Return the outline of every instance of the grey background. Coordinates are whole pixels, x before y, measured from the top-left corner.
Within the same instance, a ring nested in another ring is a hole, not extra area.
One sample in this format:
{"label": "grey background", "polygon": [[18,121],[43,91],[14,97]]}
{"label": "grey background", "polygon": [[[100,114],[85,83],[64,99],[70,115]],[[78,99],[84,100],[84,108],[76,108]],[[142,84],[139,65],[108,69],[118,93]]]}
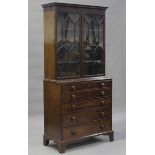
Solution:
{"label": "grey background", "polygon": [[[40,154],[52,154],[53,151],[57,155],[57,150],[50,146],[48,147],[42,147],[43,121],[43,87],[42,83],[44,70],[43,61],[43,50],[44,45],[43,30],[43,10],[41,6],[42,4],[54,2],[59,2],[81,4],[92,5],[105,6],[109,7],[106,12],[106,75],[107,75],[113,78],[113,128],[115,132],[115,140],[113,143],[109,143],[107,137],[100,136],[84,143],[76,144],[76,147],[72,146],[66,152],[72,154],[86,153],[93,154],[97,153],[101,155],[103,150],[105,154],[115,154],[124,155],[125,151],[126,123],[125,124],[126,116],[126,52],[125,37],[126,25],[126,1],[124,0],[60,0],[55,1],[49,0],[29,0],[29,19],[28,23],[29,29],[28,33],[29,53],[28,57],[29,59],[29,75],[28,73],[29,83],[28,87],[29,93],[29,155]],[[51,145],[55,148],[57,147],[51,141]]]}

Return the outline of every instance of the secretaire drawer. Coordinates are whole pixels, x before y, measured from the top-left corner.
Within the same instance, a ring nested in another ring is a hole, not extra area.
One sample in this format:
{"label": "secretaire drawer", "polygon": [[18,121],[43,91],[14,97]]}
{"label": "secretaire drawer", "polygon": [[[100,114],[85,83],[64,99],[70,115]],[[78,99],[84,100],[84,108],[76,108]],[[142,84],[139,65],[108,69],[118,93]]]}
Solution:
{"label": "secretaire drawer", "polygon": [[70,92],[66,91],[68,92],[62,92],[62,100],[63,102],[67,102],[79,100],[83,99],[96,98],[107,96],[111,96],[112,94],[112,89],[110,88],[105,88],[103,89],[93,89],[81,91],[77,91],[73,92],[75,91]]}
{"label": "secretaire drawer", "polygon": [[63,125],[66,126],[70,126],[78,124],[91,122],[96,121],[102,121],[102,120],[111,118],[112,114],[112,110],[111,107],[107,107],[109,108],[101,108],[93,109],[86,111],[87,110],[83,111],[68,113],[63,115]]}
{"label": "secretaire drawer", "polygon": [[111,87],[112,85],[112,81],[92,81],[90,82],[85,82],[75,83],[71,83],[63,84],[62,87],[62,91],[73,91],[86,89],[99,88],[101,89],[105,87]]}
{"label": "secretaire drawer", "polygon": [[74,111],[87,109],[95,107],[106,107],[104,108],[111,106],[112,104],[112,99],[111,97],[107,97],[107,98],[94,99],[82,100],[76,102],[72,101],[74,102],[63,103],[62,108],[63,108],[63,112],[65,113],[68,112],[72,112]]}
{"label": "secretaire drawer", "polygon": [[108,131],[111,131],[112,127],[112,123],[110,118],[109,120],[106,120],[101,123],[97,122],[95,122],[87,124],[76,126],[71,127],[67,127],[63,128],[63,138],[64,140],[71,139],[79,138],[80,137],[89,135],[93,134],[100,133]]}

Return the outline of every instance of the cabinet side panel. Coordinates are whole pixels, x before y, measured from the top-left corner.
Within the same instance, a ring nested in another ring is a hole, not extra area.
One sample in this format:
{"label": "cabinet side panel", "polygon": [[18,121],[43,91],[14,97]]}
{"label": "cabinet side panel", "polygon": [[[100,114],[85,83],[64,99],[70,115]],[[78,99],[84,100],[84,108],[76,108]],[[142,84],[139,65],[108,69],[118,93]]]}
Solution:
{"label": "cabinet side panel", "polygon": [[44,80],[44,133],[50,137],[56,139],[61,139],[61,119],[60,115],[61,109],[61,100],[60,95],[61,91],[60,89],[61,89],[59,85],[53,84],[49,82],[45,82]]}
{"label": "cabinet side panel", "polygon": [[53,11],[48,11],[46,12],[45,10],[44,15],[44,70],[45,78],[50,79],[55,79],[55,37],[56,39],[55,32],[55,12]]}

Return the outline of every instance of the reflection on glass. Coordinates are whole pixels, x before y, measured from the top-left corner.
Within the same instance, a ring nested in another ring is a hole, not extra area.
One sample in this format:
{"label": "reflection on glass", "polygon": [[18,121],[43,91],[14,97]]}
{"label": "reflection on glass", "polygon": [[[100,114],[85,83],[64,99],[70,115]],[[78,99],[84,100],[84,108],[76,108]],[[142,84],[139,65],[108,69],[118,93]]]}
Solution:
{"label": "reflection on glass", "polygon": [[104,17],[100,15],[84,15],[84,36],[83,34],[84,40],[84,47],[83,45],[84,51],[84,75],[89,75],[102,74],[103,72],[103,58],[104,54],[103,47],[103,33]]}
{"label": "reflection on glass", "polygon": [[57,70],[58,68],[57,76],[61,78],[65,78],[69,77],[78,76],[80,75],[80,40],[79,42],[80,36],[80,16],[79,14],[65,13],[59,13],[57,17]]}

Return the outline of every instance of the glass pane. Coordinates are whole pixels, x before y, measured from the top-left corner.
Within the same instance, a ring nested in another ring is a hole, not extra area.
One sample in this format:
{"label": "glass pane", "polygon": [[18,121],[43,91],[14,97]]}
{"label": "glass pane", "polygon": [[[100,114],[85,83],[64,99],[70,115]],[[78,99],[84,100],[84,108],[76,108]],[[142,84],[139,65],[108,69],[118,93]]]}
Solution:
{"label": "glass pane", "polygon": [[83,18],[84,26],[84,36],[83,34],[84,40],[84,44],[83,48],[84,54],[84,75],[90,75],[103,74],[104,70],[104,64],[103,59],[104,61],[103,39],[104,21],[104,17],[100,15],[84,15],[84,20]]}
{"label": "glass pane", "polygon": [[79,77],[80,75],[80,16],[79,14],[65,13],[59,13],[57,17],[57,77],[60,78]]}

